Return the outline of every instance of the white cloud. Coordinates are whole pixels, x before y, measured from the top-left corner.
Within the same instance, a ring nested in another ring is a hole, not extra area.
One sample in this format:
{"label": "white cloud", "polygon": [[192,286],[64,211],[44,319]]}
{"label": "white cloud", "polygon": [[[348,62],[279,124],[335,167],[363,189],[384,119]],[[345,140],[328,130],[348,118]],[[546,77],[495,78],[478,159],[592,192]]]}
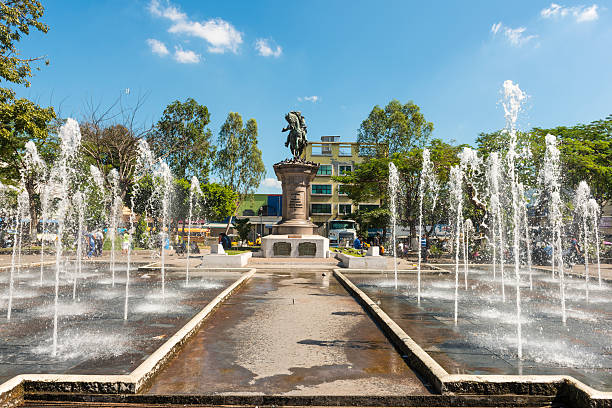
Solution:
{"label": "white cloud", "polygon": [[516,46],[521,46],[524,44],[537,37],[536,35],[524,35],[526,28],[524,27],[519,27],[514,29],[507,27],[504,28],[504,33],[507,39],[511,45]]}
{"label": "white cloud", "polygon": [[299,102],[308,101],[314,103],[315,103],[320,99],[319,96],[313,95],[314,96],[309,96],[299,97],[297,98]]}
{"label": "white cloud", "polygon": [[154,39],[147,39],[146,42],[149,46],[151,50],[153,53],[158,55],[159,56],[165,56],[169,54],[169,51],[164,43],[158,40]]}
{"label": "white cloud", "polygon": [[270,178],[265,178],[262,183],[262,187],[267,188],[275,188],[280,189],[282,185],[280,181],[275,178],[268,177]]}
{"label": "white cloud", "polygon": [[511,28],[503,25],[500,21],[499,23],[493,24],[491,28],[491,32],[495,35],[499,32],[502,32],[507,41],[513,46],[519,47],[536,38],[537,38],[537,35],[525,35],[526,27]]}
{"label": "white cloud", "polygon": [[575,21],[579,23],[597,20],[599,16],[598,13],[598,5],[594,4],[588,7],[583,5],[572,7],[566,7],[552,2],[550,6],[541,10],[540,14],[542,18],[563,18],[569,16],[574,17]]}
{"label": "white cloud", "polygon": [[272,56],[278,58],[282,53],[282,48],[277,45],[274,49],[274,45],[270,44],[269,40],[265,39],[257,39],[256,42],[255,47],[259,54],[260,55],[266,57]]}
{"label": "white cloud", "polygon": [[174,58],[177,62],[182,63],[199,63],[201,56],[193,51],[189,50],[183,50],[183,48],[178,45],[175,49]]}
{"label": "white cloud", "polygon": [[183,34],[203,39],[208,43],[208,51],[212,53],[223,53],[227,51],[237,53],[239,47],[242,42],[242,33],[235,29],[233,25],[226,21],[220,18],[211,19],[201,22],[191,20],[186,14],[182,12],[175,6],[168,2],[163,5],[160,4],[159,0],[152,0],[149,5],[149,10],[152,15],[165,18],[172,22],[168,32],[176,34]]}

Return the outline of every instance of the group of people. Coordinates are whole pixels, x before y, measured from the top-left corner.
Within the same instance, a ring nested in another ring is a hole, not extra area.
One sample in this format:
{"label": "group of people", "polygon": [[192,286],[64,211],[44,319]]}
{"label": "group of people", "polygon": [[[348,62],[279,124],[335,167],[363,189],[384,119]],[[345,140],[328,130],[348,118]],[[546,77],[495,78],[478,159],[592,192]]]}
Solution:
{"label": "group of people", "polygon": [[86,258],[90,258],[100,256],[102,255],[102,251],[104,239],[104,235],[101,229],[97,229],[92,232],[88,232],[84,234],[84,238],[86,246],[85,247]]}
{"label": "group of people", "polygon": [[380,255],[384,254],[385,249],[382,243],[381,237],[379,233],[375,233],[377,234],[367,240],[362,236],[357,236],[353,242],[353,248],[363,251],[371,246],[378,246],[380,249]]}
{"label": "group of people", "polygon": [[[97,257],[102,255],[102,253],[104,242],[104,233],[100,228],[91,232],[87,232],[83,234],[84,247],[84,251],[86,258],[90,259],[93,257]],[[130,236],[126,230],[121,236],[121,248],[123,254],[127,254],[131,243]]]}

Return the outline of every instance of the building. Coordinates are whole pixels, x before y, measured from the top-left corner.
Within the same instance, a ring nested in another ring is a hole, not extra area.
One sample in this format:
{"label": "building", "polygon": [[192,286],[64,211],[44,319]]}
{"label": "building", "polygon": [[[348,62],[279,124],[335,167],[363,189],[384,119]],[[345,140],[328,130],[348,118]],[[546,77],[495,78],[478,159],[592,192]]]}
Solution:
{"label": "building", "polygon": [[281,220],[282,214],[282,194],[253,194],[252,198],[246,200],[240,204],[237,214],[238,219],[248,218],[252,226],[252,230],[249,239],[254,242],[257,233],[263,236],[271,234],[273,225]]}
{"label": "building", "polygon": [[[321,136],[321,142],[308,142],[305,151],[305,159],[319,164],[319,171],[311,184],[309,197],[310,213],[311,221],[319,226],[318,233],[327,237],[327,222],[334,219],[342,219],[356,210],[355,205],[342,190],[342,184],[332,180],[332,176],[342,175],[351,171],[366,158],[364,149],[365,145],[361,145],[361,155],[360,151],[360,144],[355,142],[340,142],[340,136]],[[357,204],[360,209],[370,209],[379,207],[380,203],[378,199],[377,201]]]}

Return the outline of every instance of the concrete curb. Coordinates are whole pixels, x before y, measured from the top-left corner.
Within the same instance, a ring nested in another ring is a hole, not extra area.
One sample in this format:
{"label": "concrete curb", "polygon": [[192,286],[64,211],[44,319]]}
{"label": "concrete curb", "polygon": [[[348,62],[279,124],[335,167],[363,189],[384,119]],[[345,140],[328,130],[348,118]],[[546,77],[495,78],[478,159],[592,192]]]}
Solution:
{"label": "concrete curb", "polygon": [[523,376],[519,375],[463,375],[449,374],[398,326],[390,317],[336,268],[333,274],[354,298],[360,303],[391,341],[406,357],[410,366],[431,383],[437,391],[445,395],[505,395],[509,394],[522,395],[556,396],[575,407],[604,408],[612,408],[612,392],[602,392],[592,388],[570,376],[540,375]]}
{"label": "concrete curb", "polygon": [[208,406],[264,406],[268,407],[281,406],[326,406],[349,407],[355,406],[368,407],[520,407],[549,406],[554,402],[554,398],[538,396],[518,396],[508,395],[491,397],[472,395],[468,396],[444,395],[373,395],[369,396],[351,395],[317,395],[297,396],[275,395],[156,395],[132,394],[128,395],[44,394],[29,395],[27,400],[44,402],[63,401],[96,403],[133,404],[165,404]]}
{"label": "concrete curb", "polygon": [[413,368],[431,384],[436,391],[441,393],[443,390],[443,384],[442,379],[449,374],[415,342],[376,304],[362,291],[359,289],[337,269],[334,269],[334,275],[353,297],[357,298],[358,301],[366,310],[392,342],[403,354]]}
{"label": "concrete curb", "polygon": [[12,407],[22,404],[25,394],[38,392],[61,393],[115,394],[133,394],[138,392],[146,386],[152,379],[180,350],[184,343],[188,341],[200,328],[204,322],[214,311],[218,307],[239,288],[255,274],[256,269],[250,269],[210,302],[184,326],[128,375],[78,375],[44,374],[24,374],[16,376],[0,385],[0,407]]}

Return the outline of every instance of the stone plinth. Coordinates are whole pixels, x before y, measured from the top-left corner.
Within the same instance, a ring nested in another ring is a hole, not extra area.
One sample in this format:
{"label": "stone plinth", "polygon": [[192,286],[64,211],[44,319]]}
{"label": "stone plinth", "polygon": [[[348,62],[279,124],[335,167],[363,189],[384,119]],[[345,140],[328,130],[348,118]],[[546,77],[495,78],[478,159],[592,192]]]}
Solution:
{"label": "stone plinth", "polygon": [[267,258],[272,257],[278,257],[297,258],[302,257],[325,258],[329,256],[329,239],[318,235],[285,235],[276,234],[266,236],[262,238],[262,256]]}
{"label": "stone plinth", "polygon": [[278,179],[282,184],[282,220],[273,227],[273,235],[295,234],[304,235],[312,235],[317,226],[309,220],[309,213],[308,194],[311,182],[316,175],[319,165],[315,163],[298,160],[287,160],[274,165],[274,169]]}

